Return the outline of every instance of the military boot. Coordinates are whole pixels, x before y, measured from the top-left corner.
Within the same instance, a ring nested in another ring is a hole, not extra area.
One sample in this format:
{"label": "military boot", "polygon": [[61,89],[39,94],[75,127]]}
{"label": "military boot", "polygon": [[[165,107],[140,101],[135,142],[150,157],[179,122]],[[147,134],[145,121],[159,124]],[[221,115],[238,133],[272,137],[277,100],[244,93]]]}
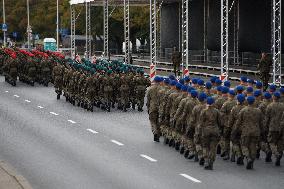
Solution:
{"label": "military boot", "polygon": [[272,152],[270,151],[266,153],[265,163],[266,162],[272,162],[272,158],[271,158],[272,156]]}
{"label": "military boot", "polygon": [[199,163],[200,166],[204,166],[205,162],[204,158],[200,158]]}
{"label": "military boot", "polygon": [[205,170],[213,170],[213,162],[211,161],[207,161],[209,162],[205,162],[204,167]]}
{"label": "military boot", "polygon": [[195,153],[192,151],[190,151],[188,157],[188,159],[193,159],[195,157]]}
{"label": "military boot", "polygon": [[281,154],[276,157],[275,166],[280,166],[280,162],[282,157],[282,154]]}
{"label": "military boot", "polygon": [[198,154],[196,153],[194,157],[194,162],[199,162]]}
{"label": "military boot", "polygon": [[224,161],[225,159],[225,161],[230,159],[229,153],[227,152],[225,152],[225,154],[223,158]]}
{"label": "military boot", "polygon": [[175,149],[177,151],[181,150],[180,149],[180,142],[176,142]]}
{"label": "military boot", "polygon": [[60,98],[60,94],[57,94],[57,100],[61,99]]}
{"label": "military boot", "polygon": [[170,139],[169,144],[170,147],[172,147],[174,142],[174,140],[172,139]]}
{"label": "military boot", "polygon": [[156,134],[154,134],[154,140],[155,142],[159,142],[159,136]]}
{"label": "military boot", "polygon": [[186,150],[184,154],[184,157],[187,158],[188,158],[189,152],[189,150]]}
{"label": "military boot", "polygon": [[164,143],[165,145],[169,144],[169,140],[166,136],[164,139]]}
{"label": "military boot", "polygon": [[238,157],[237,160],[236,164],[237,162],[237,165],[244,165],[243,157]]}
{"label": "military boot", "polygon": [[236,161],[235,156],[234,152],[233,154],[232,152],[230,159],[231,162],[235,162]]}
{"label": "military boot", "polygon": [[185,150],[186,149],[182,146],[180,150],[180,154],[183,154]]}
{"label": "military boot", "polygon": [[221,154],[221,146],[219,145],[217,145],[217,152],[215,153],[220,154]]}
{"label": "military boot", "polygon": [[256,155],[256,159],[259,159],[260,157],[260,149],[258,149]]}
{"label": "military boot", "polygon": [[253,160],[252,160],[249,158],[247,158],[247,164],[246,169],[251,170],[249,169],[253,169]]}

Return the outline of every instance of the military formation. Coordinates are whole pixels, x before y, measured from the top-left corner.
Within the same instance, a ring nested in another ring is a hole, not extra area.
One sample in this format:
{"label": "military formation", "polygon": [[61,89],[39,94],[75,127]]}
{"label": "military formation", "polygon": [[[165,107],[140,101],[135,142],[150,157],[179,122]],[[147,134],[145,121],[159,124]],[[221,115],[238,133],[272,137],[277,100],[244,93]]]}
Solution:
{"label": "military formation", "polygon": [[52,82],[51,78],[51,74],[54,66],[55,66],[56,62],[63,62],[65,57],[59,53],[52,52],[46,51],[48,52],[43,52],[35,50],[29,51],[24,50],[15,48],[16,49],[4,48],[0,50],[0,73],[5,76],[5,81],[9,83],[13,86],[16,86],[17,80],[28,84],[34,86],[35,82],[36,82],[45,86],[48,86],[49,82]]}
{"label": "military formation", "polygon": [[125,112],[130,108],[134,109],[138,108],[138,111],[143,111],[145,94],[148,86],[150,86],[150,80],[145,75],[143,70],[134,66],[125,64],[121,61],[117,61],[97,60],[96,64],[84,59],[80,62],[69,59],[64,63],[59,63],[53,68],[52,76],[54,83],[55,91],[59,100],[62,94],[66,99],[66,100],[75,106],[79,106],[89,111],[94,111],[94,106],[110,112],[111,108],[116,108]]}
{"label": "military formation", "polygon": [[185,77],[179,80],[172,75],[166,78],[155,76],[153,84],[149,87],[147,95],[147,105],[150,123],[154,137],[154,141],[159,142],[162,136],[164,139],[164,144],[173,147],[188,159],[192,159],[208,170],[212,170],[217,153],[226,161],[236,162],[237,166],[246,164],[246,169],[253,169],[254,165],[254,161],[260,157],[260,151],[265,152],[265,162],[270,162],[274,161],[275,166],[280,166],[280,161],[282,157],[284,148],[284,88],[278,88],[274,85],[269,85],[267,91],[263,89],[263,83],[242,77],[238,86],[231,88],[231,83],[227,81],[223,83],[218,77],[212,77],[209,82],[205,82],[201,79]]}

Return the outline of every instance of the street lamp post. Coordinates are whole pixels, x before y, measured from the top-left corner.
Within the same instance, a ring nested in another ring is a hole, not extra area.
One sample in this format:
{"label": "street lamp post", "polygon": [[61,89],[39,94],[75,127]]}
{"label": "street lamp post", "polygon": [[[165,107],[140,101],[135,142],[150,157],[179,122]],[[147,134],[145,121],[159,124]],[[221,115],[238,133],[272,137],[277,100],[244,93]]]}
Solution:
{"label": "street lamp post", "polygon": [[30,39],[31,31],[30,22],[29,7],[29,0],[27,0],[27,11],[28,23],[27,27],[28,41],[28,49],[30,49]]}
{"label": "street lamp post", "polygon": [[[3,24],[6,24],[6,20],[5,9],[5,0],[3,0]],[[6,31],[3,27],[3,33],[4,37],[3,41],[4,39],[3,45],[4,43],[4,47],[6,47]]]}
{"label": "street lamp post", "polygon": [[56,21],[57,27],[56,31],[57,43],[57,52],[59,49],[59,1],[57,0],[57,23]]}

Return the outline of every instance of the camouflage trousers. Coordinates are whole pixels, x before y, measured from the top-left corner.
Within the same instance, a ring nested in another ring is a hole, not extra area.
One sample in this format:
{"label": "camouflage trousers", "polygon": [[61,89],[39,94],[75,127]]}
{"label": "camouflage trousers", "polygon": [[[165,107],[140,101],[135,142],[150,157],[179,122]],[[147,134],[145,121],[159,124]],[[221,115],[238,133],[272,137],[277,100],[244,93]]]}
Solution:
{"label": "camouflage trousers", "polygon": [[156,133],[159,137],[161,134],[161,132],[158,121],[158,112],[151,112],[149,115],[150,124],[151,126],[152,132],[155,136]]}
{"label": "camouflage trousers", "polygon": [[217,145],[219,140],[219,136],[209,135],[205,137],[202,136],[202,145],[203,157],[206,162],[214,162],[216,158],[216,153]]}
{"label": "camouflage trousers", "polygon": [[281,133],[276,131],[270,131],[268,134],[268,142],[271,149],[273,155],[276,157],[282,156],[284,148],[283,145],[284,145],[283,142],[283,137]]}
{"label": "camouflage trousers", "polygon": [[241,139],[241,144],[242,154],[247,158],[252,159],[250,160],[255,160],[257,152],[257,146],[260,140],[259,141],[259,137],[255,136],[242,136]]}
{"label": "camouflage trousers", "polygon": [[222,135],[221,139],[219,143],[221,148],[221,153],[227,152],[228,154],[230,151],[230,140],[231,132],[231,128],[226,127],[224,128],[223,137]]}

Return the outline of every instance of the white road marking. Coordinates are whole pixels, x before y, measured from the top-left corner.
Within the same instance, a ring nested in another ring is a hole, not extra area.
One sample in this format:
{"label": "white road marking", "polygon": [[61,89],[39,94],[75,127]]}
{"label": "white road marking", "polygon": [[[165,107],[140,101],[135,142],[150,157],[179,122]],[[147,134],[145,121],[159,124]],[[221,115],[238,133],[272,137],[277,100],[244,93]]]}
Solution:
{"label": "white road marking", "polygon": [[152,162],[157,162],[157,160],[152,158],[149,156],[142,154],[140,154],[140,156]]}
{"label": "white road marking", "polygon": [[14,95],[14,97],[19,98],[19,96],[18,95]]}
{"label": "white road marking", "polygon": [[41,106],[37,106],[38,108],[42,109],[45,108]]}
{"label": "white road marking", "polygon": [[69,120],[67,121],[73,124],[77,123],[76,122],[72,120]]}
{"label": "white road marking", "polygon": [[87,131],[91,132],[91,133],[95,134],[99,133],[96,131],[91,129],[87,129]]}
{"label": "white road marking", "polygon": [[5,91],[7,93],[10,91]]}
{"label": "white road marking", "polygon": [[112,140],[110,141],[120,146],[121,146],[125,145],[123,144],[122,143],[115,140]]}
{"label": "white road marking", "polygon": [[185,177],[185,178],[190,180],[196,183],[201,183],[201,181],[197,179],[186,174],[179,174],[184,177]]}
{"label": "white road marking", "polygon": [[52,114],[56,116],[58,115],[60,115],[54,112],[50,112],[50,114]]}
{"label": "white road marking", "polygon": [[30,103],[32,101],[26,100],[24,101]]}

